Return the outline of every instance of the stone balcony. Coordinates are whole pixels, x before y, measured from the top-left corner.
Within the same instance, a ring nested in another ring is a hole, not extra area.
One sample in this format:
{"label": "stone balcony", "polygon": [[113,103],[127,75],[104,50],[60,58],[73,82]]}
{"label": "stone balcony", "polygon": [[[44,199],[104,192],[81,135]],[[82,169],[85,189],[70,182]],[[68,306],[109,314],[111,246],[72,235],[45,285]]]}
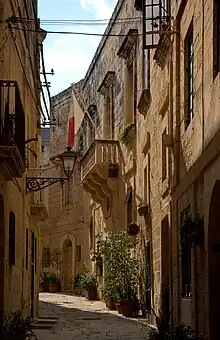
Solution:
{"label": "stone balcony", "polygon": [[46,221],[48,217],[48,213],[47,204],[46,205],[43,193],[44,194],[43,189],[42,191],[34,192],[32,192],[30,196],[30,213],[36,222],[42,222]]}
{"label": "stone balcony", "polygon": [[81,182],[85,191],[91,194],[92,197],[96,202],[101,203],[105,201],[107,197],[117,190],[118,181],[117,180],[119,177],[119,142],[112,140],[95,140],[87,151],[84,155],[81,160]]}

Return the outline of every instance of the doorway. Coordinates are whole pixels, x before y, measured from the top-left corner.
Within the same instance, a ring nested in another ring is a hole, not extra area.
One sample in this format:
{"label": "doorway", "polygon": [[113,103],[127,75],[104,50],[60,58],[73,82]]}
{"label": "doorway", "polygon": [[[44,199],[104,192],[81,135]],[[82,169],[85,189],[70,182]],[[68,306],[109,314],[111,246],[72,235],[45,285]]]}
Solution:
{"label": "doorway", "polygon": [[0,323],[4,322],[3,321],[4,311],[4,262],[5,244],[5,228],[4,209],[4,203],[2,195],[0,195]]}
{"label": "doorway", "polygon": [[62,284],[63,290],[68,290],[66,291],[72,290],[73,270],[72,262],[73,254],[73,247],[72,242],[70,239],[66,239],[63,244],[62,253],[63,270],[62,277],[63,280]]}
{"label": "doorway", "polygon": [[220,277],[219,273],[220,263],[220,230],[219,219],[220,197],[220,180],[217,180],[214,186],[212,193],[210,207],[209,218],[208,241],[208,269],[209,273],[208,277],[209,285],[209,289],[208,293],[209,297],[209,325],[210,339],[215,340],[220,339],[220,327],[219,329],[220,318],[219,314],[220,298],[219,290],[220,284]]}
{"label": "doorway", "polygon": [[31,297],[31,307],[30,314],[31,318],[34,318],[34,313],[35,305],[34,301],[35,295],[35,236],[34,232],[31,232],[31,269],[30,267],[31,271],[30,293]]}
{"label": "doorway", "polygon": [[162,220],[161,225],[161,283],[161,308],[163,315],[168,319],[165,321],[169,322],[170,313],[169,292],[169,283],[170,263],[169,250],[170,252],[169,245],[169,224],[168,215]]}

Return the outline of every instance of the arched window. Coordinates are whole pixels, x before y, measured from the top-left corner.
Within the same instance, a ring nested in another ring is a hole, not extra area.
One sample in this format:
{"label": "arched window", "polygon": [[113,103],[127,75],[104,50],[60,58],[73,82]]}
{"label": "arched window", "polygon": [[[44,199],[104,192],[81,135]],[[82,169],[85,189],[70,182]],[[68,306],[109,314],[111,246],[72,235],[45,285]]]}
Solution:
{"label": "arched window", "polygon": [[9,216],[9,265],[15,265],[15,215],[13,211],[10,211]]}

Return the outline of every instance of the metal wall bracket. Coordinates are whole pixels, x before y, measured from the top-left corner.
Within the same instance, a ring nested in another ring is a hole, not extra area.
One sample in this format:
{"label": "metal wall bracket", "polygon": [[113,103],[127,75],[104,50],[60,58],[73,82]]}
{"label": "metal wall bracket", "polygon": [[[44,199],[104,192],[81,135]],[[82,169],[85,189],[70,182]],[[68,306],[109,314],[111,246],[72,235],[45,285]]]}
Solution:
{"label": "metal wall bracket", "polygon": [[46,178],[44,177],[26,177],[26,193],[27,195],[31,193],[31,192],[35,192],[39,191],[56,183],[60,182],[61,185],[63,185],[66,179],[67,180],[69,179],[67,178],[63,178],[55,177],[57,178],[51,177]]}

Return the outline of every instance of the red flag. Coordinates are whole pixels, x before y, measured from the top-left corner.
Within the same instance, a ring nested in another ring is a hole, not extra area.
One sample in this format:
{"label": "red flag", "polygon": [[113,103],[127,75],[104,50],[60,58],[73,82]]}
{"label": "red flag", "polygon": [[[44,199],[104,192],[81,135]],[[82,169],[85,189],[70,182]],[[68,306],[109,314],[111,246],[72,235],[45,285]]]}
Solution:
{"label": "red flag", "polygon": [[68,147],[71,147],[71,149],[74,145],[75,136],[74,129],[74,118],[70,118],[69,120],[69,124],[68,139]]}

